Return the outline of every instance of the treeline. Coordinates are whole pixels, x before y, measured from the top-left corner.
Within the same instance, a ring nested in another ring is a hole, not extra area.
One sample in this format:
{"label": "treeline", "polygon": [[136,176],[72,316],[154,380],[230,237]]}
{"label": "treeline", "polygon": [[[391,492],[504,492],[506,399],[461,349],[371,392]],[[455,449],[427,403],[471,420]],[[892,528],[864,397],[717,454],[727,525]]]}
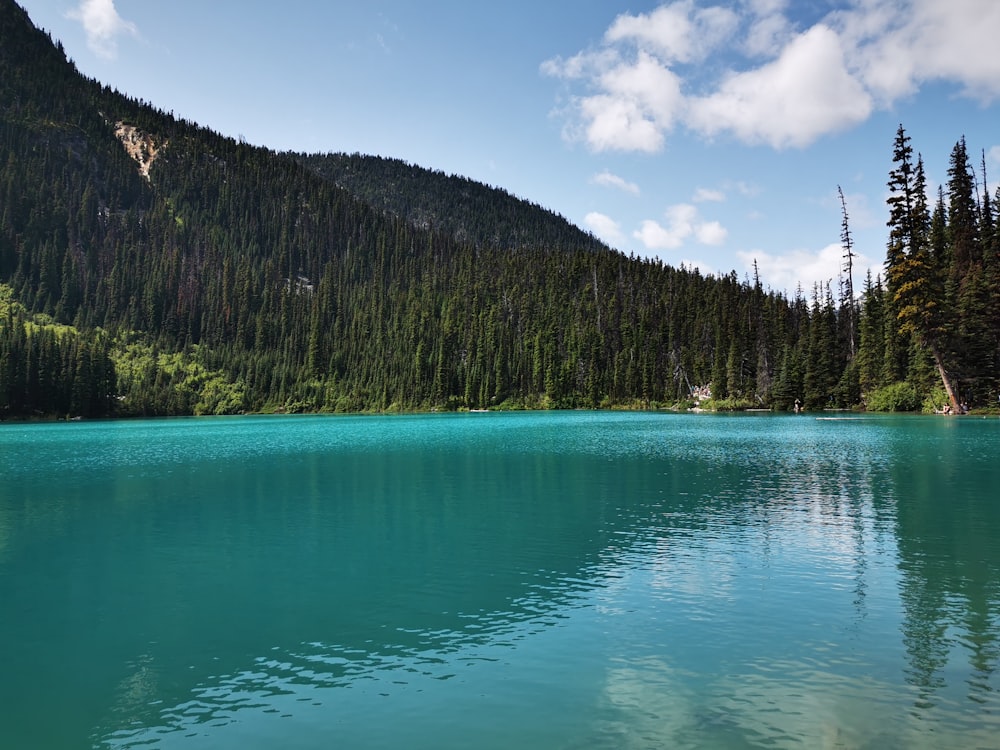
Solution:
{"label": "treeline", "polygon": [[[990,198],[984,158],[979,176],[971,163],[964,138],[956,143],[949,157],[948,178],[933,202],[929,200],[922,156],[914,155],[910,138],[901,125],[892,146],[892,166],[888,179],[888,235],[884,276],[866,276],[861,294],[853,295],[849,276],[842,276],[838,303],[834,302],[829,288],[814,290],[808,339],[800,339],[792,352],[793,359],[805,364],[804,371],[794,364],[789,371],[808,408],[826,406],[859,407],[882,411],[963,411],[971,407],[995,407],[1000,389],[1000,192]],[[841,237],[848,268],[853,252],[847,213],[845,205]],[[837,342],[831,346],[810,347],[817,336]],[[822,364],[808,369],[812,357],[826,357]]]}
{"label": "treeline", "polygon": [[[174,414],[276,411],[654,406],[689,403],[696,389],[711,390],[713,403],[724,408],[871,407],[911,408],[938,403],[933,350],[961,399],[983,404],[997,388],[996,283],[996,202],[973,190],[976,252],[967,263],[959,209],[950,205],[951,183],[940,218],[931,210],[925,244],[941,271],[941,298],[930,334],[914,325],[897,259],[889,264],[885,281],[869,278],[858,303],[846,288],[824,285],[791,298],[763,288],[758,279],[715,278],[614,252],[561,218],[499,190],[390,160],[357,156],[281,154],[235,142],[84,79],[11,0],[0,0],[0,283],[8,287],[8,314],[0,316],[1,416]],[[120,122],[134,127],[156,155],[145,178],[114,132]],[[916,261],[925,235],[909,229],[897,258]],[[43,367],[63,384],[32,378],[43,348],[63,364]],[[910,189],[910,212],[920,214],[913,184]],[[982,268],[981,281],[969,282],[972,267]],[[851,255],[845,210],[845,253]]]}
{"label": "treeline", "polygon": [[9,288],[0,286],[0,408],[16,415],[45,414],[95,417],[109,415],[113,410],[112,396],[116,387],[115,369],[110,357],[108,339],[100,331],[82,335],[74,329],[49,322],[39,323],[36,317],[27,315],[23,307],[12,300]]}

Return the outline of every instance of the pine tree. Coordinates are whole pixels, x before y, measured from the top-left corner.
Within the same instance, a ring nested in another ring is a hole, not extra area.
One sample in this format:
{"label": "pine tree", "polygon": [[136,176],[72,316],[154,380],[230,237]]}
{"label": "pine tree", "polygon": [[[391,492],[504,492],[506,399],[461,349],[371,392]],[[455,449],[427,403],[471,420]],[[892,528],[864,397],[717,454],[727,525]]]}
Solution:
{"label": "pine tree", "polygon": [[858,376],[860,395],[863,401],[866,396],[883,385],[888,385],[882,380],[883,368],[883,353],[885,349],[885,330],[886,316],[884,310],[884,293],[879,276],[873,282],[870,270],[866,277],[859,329],[859,345],[857,357]]}
{"label": "pine tree", "polygon": [[983,220],[973,172],[969,163],[964,136],[956,144],[952,151],[948,171],[948,215],[947,230],[951,262],[948,287],[953,297],[953,309],[957,319],[956,360],[964,381],[972,388],[982,379],[992,375],[995,332],[989,323],[990,294],[983,239],[989,235],[989,222]]}
{"label": "pine tree", "polygon": [[959,289],[972,268],[982,262],[982,253],[978,233],[978,208],[976,200],[975,180],[969,163],[964,136],[955,144],[950,157],[948,172],[948,228],[951,253],[951,280],[955,287]]}
{"label": "pine tree", "polygon": [[[891,171],[888,185],[891,192],[887,201],[890,207],[889,234],[886,268],[890,325],[897,326],[899,334],[915,337],[920,346],[925,347],[931,355],[953,409],[958,412],[959,405],[951,377],[946,367],[943,343],[945,318],[940,293],[935,282],[936,272],[930,253],[930,218],[927,207],[926,182],[922,158],[918,157],[915,169],[911,166],[912,150],[904,130],[900,125],[894,149],[895,168]],[[887,340],[891,345],[900,339],[891,340],[892,328],[887,332]],[[890,374],[897,376],[901,374],[898,370]]]}

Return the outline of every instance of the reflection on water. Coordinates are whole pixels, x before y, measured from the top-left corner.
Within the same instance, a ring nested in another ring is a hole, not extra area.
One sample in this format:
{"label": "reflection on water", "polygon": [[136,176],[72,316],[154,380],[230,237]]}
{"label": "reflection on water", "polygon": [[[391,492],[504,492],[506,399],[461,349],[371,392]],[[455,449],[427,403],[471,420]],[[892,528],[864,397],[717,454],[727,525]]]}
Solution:
{"label": "reflection on water", "polygon": [[909,418],[818,420],[802,417],[574,413],[363,418],[262,418],[0,426],[0,600],[8,604],[0,618],[0,698],[12,719],[0,724],[1,746],[200,747],[697,747],[988,747],[1000,726],[1000,555],[995,494],[1000,421]]}
{"label": "reflection on water", "polygon": [[995,446],[980,440],[924,439],[910,446],[916,458],[905,481],[908,493],[905,502],[900,502],[897,516],[903,639],[908,656],[907,681],[917,689],[916,707],[929,708],[950,702],[970,707],[995,708],[997,683],[994,673],[1000,661],[998,622],[1000,615],[1000,556],[997,551],[997,456]]}

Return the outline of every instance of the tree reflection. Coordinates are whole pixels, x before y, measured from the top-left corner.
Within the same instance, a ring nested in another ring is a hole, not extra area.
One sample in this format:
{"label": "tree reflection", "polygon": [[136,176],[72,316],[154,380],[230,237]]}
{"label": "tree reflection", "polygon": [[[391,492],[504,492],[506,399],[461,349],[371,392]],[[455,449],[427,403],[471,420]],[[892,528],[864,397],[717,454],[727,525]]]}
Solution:
{"label": "tree reflection", "polygon": [[1000,530],[1000,509],[995,500],[998,475],[994,456],[983,450],[986,429],[995,428],[995,423],[971,421],[944,425],[920,439],[897,447],[908,458],[894,463],[891,488],[897,500],[897,520],[903,641],[910,664],[905,678],[919,690],[919,701],[933,706],[943,692],[957,692],[964,677],[968,699],[981,703],[1000,686],[995,673],[1000,661],[1000,557],[996,543]]}

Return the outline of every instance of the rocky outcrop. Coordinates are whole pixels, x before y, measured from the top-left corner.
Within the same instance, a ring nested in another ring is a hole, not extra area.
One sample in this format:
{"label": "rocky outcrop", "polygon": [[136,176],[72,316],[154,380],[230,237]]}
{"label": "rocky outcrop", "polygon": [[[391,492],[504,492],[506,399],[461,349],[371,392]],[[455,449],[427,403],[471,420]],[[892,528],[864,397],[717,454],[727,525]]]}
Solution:
{"label": "rocky outcrop", "polygon": [[116,125],[115,133],[124,146],[129,155],[138,163],[140,174],[148,180],[150,168],[163,148],[167,145],[166,141],[157,145],[152,136],[139,130],[135,127],[119,121]]}

